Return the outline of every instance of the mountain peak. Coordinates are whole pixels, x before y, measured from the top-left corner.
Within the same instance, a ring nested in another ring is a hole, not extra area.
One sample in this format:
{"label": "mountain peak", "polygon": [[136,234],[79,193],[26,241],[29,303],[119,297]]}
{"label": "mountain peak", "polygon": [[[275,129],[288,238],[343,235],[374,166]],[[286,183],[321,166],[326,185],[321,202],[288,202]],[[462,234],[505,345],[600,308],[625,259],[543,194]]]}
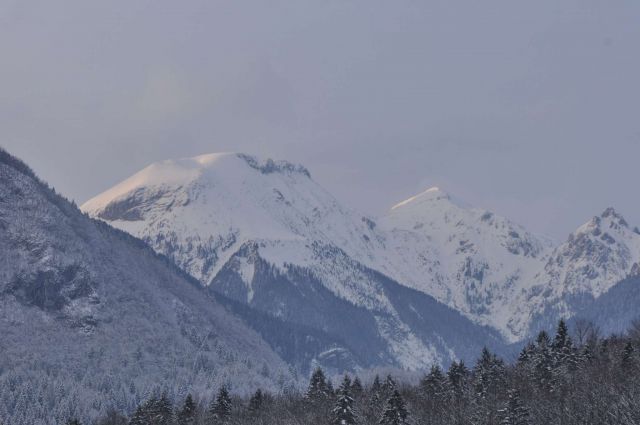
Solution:
{"label": "mountain peak", "polygon": [[616,211],[613,207],[608,207],[599,215],[594,216],[593,218],[578,228],[573,236],[581,234],[593,234],[598,237],[603,231],[606,235],[608,231],[614,231],[614,233],[625,232],[627,231],[624,229],[629,229],[629,225],[622,215]]}
{"label": "mountain peak", "polygon": [[622,215],[616,211],[613,207],[608,207],[601,215],[602,218],[610,218],[611,220],[615,220],[620,225],[624,227],[628,227],[628,224]]}
{"label": "mountain peak", "polygon": [[309,179],[311,178],[309,171],[303,166],[286,161],[260,158],[247,154],[246,153],[212,153],[186,158],[165,160],[153,163],[110,189],[86,202],[82,207],[84,211],[95,212],[114,200],[146,188],[159,188],[162,192],[167,188],[186,188],[204,176],[208,176],[218,181],[223,175],[225,180],[239,182],[249,178],[256,178],[256,172],[265,175],[281,175],[286,177],[299,176]]}
{"label": "mountain peak", "polygon": [[458,200],[453,197],[447,192],[436,186],[429,188],[422,192],[396,204],[390,209],[393,211],[405,207],[429,204],[441,201],[446,201],[460,207],[466,207],[465,203]]}

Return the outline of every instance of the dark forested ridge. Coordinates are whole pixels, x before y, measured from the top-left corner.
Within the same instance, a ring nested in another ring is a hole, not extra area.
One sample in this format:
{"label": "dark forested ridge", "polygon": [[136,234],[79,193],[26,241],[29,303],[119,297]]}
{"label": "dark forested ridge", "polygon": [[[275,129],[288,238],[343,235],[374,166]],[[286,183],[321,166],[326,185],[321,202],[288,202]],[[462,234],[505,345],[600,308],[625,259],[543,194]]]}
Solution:
{"label": "dark forested ridge", "polygon": [[[334,385],[321,369],[314,370],[305,392],[288,391],[280,394],[270,394],[259,389],[249,398],[232,397],[223,385],[211,401],[189,395],[183,400],[169,400],[166,394],[157,394],[140,404],[130,418],[114,411],[96,422],[100,425],[188,425],[245,425],[291,424],[326,425],[376,424],[387,425],[414,424],[542,425],[551,424],[640,424],[640,321],[623,336],[601,337],[596,327],[586,322],[577,322],[570,333],[566,324],[561,321],[554,336],[542,331],[536,339],[525,346],[514,363],[509,364],[485,348],[473,366],[454,361],[446,371],[434,365],[416,386],[398,382],[391,376],[377,377],[364,385],[358,376],[344,376]],[[72,417],[68,424],[77,424]]]}

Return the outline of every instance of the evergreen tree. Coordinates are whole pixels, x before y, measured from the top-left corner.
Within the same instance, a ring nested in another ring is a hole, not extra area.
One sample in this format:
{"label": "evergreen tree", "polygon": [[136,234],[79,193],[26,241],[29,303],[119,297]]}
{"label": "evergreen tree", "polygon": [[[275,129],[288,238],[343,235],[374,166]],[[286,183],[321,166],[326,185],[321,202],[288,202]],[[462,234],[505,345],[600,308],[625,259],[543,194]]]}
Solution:
{"label": "evergreen tree", "polygon": [[550,392],[558,394],[566,390],[566,384],[570,373],[576,370],[578,365],[577,356],[572,340],[568,333],[568,329],[564,320],[560,320],[558,324],[557,331],[553,342],[551,346],[551,379],[549,387]]}
{"label": "evergreen tree", "polygon": [[591,345],[592,344],[587,344],[582,347],[580,354],[580,361],[583,363],[589,363],[593,361],[595,357],[595,354]]}
{"label": "evergreen tree", "polygon": [[152,405],[152,420],[154,425],[170,425],[173,421],[173,413],[172,404],[168,397],[166,393],[163,393],[160,398],[155,400],[155,401]]}
{"label": "evergreen tree", "polygon": [[374,411],[377,412],[383,400],[382,387],[380,380],[379,375],[376,375],[372,384],[370,392],[371,393],[369,403],[370,408]]}
{"label": "evergreen tree", "polygon": [[548,392],[551,388],[552,374],[552,357],[550,349],[550,340],[548,335],[545,331],[541,331],[536,338],[535,352],[533,354],[534,369],[533,370],[533,379],[539,388]]}
{"label": "evergreen tree", "polygon": [[518,357],[518,364],[522,366],[529,364],[532,359],[533,359],[535,352],[535,345],[531,342],[530,342],[522,349]]}
{"label": "evergreen tree", "polygon": [[342,383],[338,390],[337,395],[338,395],[337,400],[332,412],[332,418],[331,425],[355,425],[357,422],[357,418],[353,407],[354,401],[351,395],[351,381],[346,374]]}
{"label": "evergreen tree", "polygon": [[380,392],[382,388],[379,375],[376,375],[372,383],[371,390],[373,392]]}
{"label": "evergreen tree", "polygon": [[328,384],[324,373],[321,368],[316,368],[311,377],[310,380],[308,389],[306,393],[306,398],[310,401],[315,402],[327,399],[331,394],[332,390],[330,388]]}
{"label": "evergreen tree", "polygon": [[383,400],[387,400],[393,393],[393,392],[396,388],[396,384],[393,378],[390,374],[388,374],[382,386],[382,390],[381,392],[382,398]]}
{"label": "evergreen tree", "polygon": [[503,361],[493,354],[485,347],[482,352],[481,356],[474,368],[474,388],[475,392],[474,405],[473,423],[482,424],[495,424],[498,411],[499,393],[504,384],[504,365]]}
{"label": "evergreen tree", "polygon": [[350,377],[346,374],[345,375],[341,384],[338,390],[343,386],[346,384],[350,392],[351,392],[352,382]]}
{"label": "evergreen tree", "polygon": [[522,403],[519,395],[516,390],[510,390],[508,393],[508,399],[504,408],[500,412],[502,416],[501,425],[531,425],[529,412]]}
{"label": "evergreen tree", "polygon": [[558,323],[556,334],[554,340],[552,347],[555,351],[560,351],[564,347],[571,343],[567,328],[566,323],[562,318]]}
{"label": "evergreen tree", "polygon": [[398,390],[394,389],[392,394],[388,401],[385,409],[383,412],[379,422],[380,425],[403,425],[407,423],[408,413],[406,409],[404,401]]}
{"label": "evergreen tree", "polygon": [[351,386],[352,393],[354,397],[358,397],[362,394],[363,390],[363,386],[358,376],[357,375],[354,379],[353,383]]}
{"label": "evergreen tree", "polygon": [[553,343],[551,347],[552,351],[552,355],[554,362],[554,369],[560,369],[559,373],[564,374],[569,370],[573,370],[577,366],[573,343],[569,334],[565,321],[561,319],[558,324],[556,335]]}
{"label": "evergreen tree", "polygon": [[177,419],[177,425],[194,425],[196,417],[196,406],[191,394],[188,394],[184,402],[182,409],[178,412]]}
{"label": "evergreen tree", "polygon": [[625,344],[623,351],[622,350],[621,363],[623,369],[628,369],[632,367],[633,365],[634,348],[632,343],[633,342],[629,341]]}
{"label": "evergreen tree", "polygon": [[448,378],[450,386],[453,391],[454,395],[459,396],[463,394],[466,383],[468,378],[469,372],[466,366],[462,360],[458,363],[454,361],[451,365],[447,373]]}
{"label": "evergreen tree", "polygon": [[152,397],[137,408],[131,420],[130,425],[145,425],[154,424],[163,425],[170,422],[163,422],[162,412],[160,400],[154,397]]}
{"label": "evergreen tree", "polygon": [[261,389],[258,389],[251,397],[249,401],[249,406],[248,408],[250,412],[254,413],[258,412],[261,408],[264,402],[264,395]]}
{"label": "evergreen tree", "polygon": [[470,374],[468,369],[463,361],[457,362],[453,361],[447,373],[449,387],[451,392],[452,404],[450,408],[451,414],[453,418],[453,423],[463,425],[468,423],[468,402],[470,398],[469,376]]}
{"label": "evergreen tree", "polygon": [[131,422],[128,423],[131,425],[144,425],[145,423],[144,413],[142,409],[142,406],[138,406],[135,411],[131,417]]}
{"label": "evergreen tree", "polygon": [[335,391],[334,388],[333,383],[330,378],[326,381],[327,395],[330,399],[331,398],[335,395]]}
{"label": "evergreen tree", "polygon": [[439,417],[448,408],[449,388],[447,378],[439,366],[433,365],[430,371],[422,380],[419,387],[420,391],[420,396],[424,399],[423,407],[430,415]]}
{"label": "evergreen tree", "polygon": [[502,382],[504,377],[504,362],[494,354],[493,354],[485,347],[482,352],[481,356],[474,368],[474,376],[476,393],[479,397],[484,398],[494,394],[499,386]]}
{"label": "evergreen tree", "polygon": [[390,393],[392,393],[396,388],[396,384],[392,376],[389,373],[386,378],[383,387],[383,391]]}
{"label": "evergreen tree", "polygon": [[447,379],[439,366],[435,365],[431,367],[429,374],[424,377],[420,384],[423,395],[427,400],[442,401],[446,397],[447,391]]}
{"label": "evergreen tree", "polygon": [[232,410],[232,405],[229,393],[225,385],[223,385],[220,389],[215,399],[211,403],[209,410],[210,424],[224,424],[228,423],[231,417]]}
{"label": "evergreen tree", "polygon": [[149,422],[149,416],[147,413],[146,408],[146,404],[144,405],[139,405],[134,413],[130,422],[130,425],[147,425]]}

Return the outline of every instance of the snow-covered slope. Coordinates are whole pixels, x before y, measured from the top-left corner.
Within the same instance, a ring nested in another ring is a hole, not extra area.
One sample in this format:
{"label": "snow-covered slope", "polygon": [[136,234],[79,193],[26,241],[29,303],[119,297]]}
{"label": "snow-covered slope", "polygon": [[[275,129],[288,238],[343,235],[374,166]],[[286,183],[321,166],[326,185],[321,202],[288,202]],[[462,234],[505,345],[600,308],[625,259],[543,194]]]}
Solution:
{"label": "snow-covered slope", "polygon": [[[215,290],[273,315],[339,335],[359,356],[361,365],[391,364],[413,369],[471,354],[470,346],[497,342],[494,334],[474,325],[454,311],[447,309],[449,327],[429,327],[440,320],[428,311],[420,311],[415,318],[402,317],[411,306],[408,297],[394,299],[390,294],[407,290],[391,278],[400,275],[396,251],[390,250],[385,232],[379,231],[375,222],[344,207],[313,180],[306,168],[283,161],[261,160],[242,154],[213,154],[154,164],[83,205],[83,210],[150,243],[155,249],[171,258],[181,267]],[[377,349],[368,354],[365,344],[354,343],[349,339],[359,337],[358,330],[348,312],[360,316],[373,337],[371,345]],[[469,329],[474,329],[486,339],[471,338],[469,347],[457,342],[461,333],[468,333]],[[438,304],[425,292],[413,291],[418,306]],[[274,293],[287,285],[292,285],[291,291]],[[322,309],[310,300],[321,295],[315,302],[323,305]],[[302,314],[292,316],[294,309]]]}
{"label": "snow-covered slope", "polygon": [[234,252],[247,240],[275,240],[293,243],[291,251],[281,251],[279,263],[290,262],[293,257],[302,255],[295,242],[310,240],[321,240],[344,249],[361,259],[370,255],[372,242],[376,237],[371,224],[365,217],[355,217],[328,193],[313,181],[305,168],[282,161],[262,161],[243,154],[211,154],[193,158],[161,162],[152,165],[83,205],[84,211],[148,241],[159,251],[171,256],[182,268],[206,283],[210,282]]}
{"label": "snow-covered slope", "polygon": [[0,304],[0,417],[11,424],[62,423],[73,414],[87,423],[111,406],[128,412],[155,389],[166,389],[171,396],[184,397],[187,390],[209,395],[222,383],[231,383],[235,391],[248,392],[258,387],[279,388],[279,381],[284,385],[295,383],[288,371],[290,367],[250,328],[207,294],[198,283],[136,238],[88,217],[37,179],[26,165],[0,149]]}
{"label": "snow-covered slope", "polygon": [[394,206],[387,215],[379,221],[380,226],[392,235],[391,240],[402,261],[400,281],[419,290],[430,294],[474,319],[499,329],[510,339],[517,339],[525,329],[512,328],[513,301],[518,294],[533,284],[533,278],[547,260],[552,248],[548,240],[535,236],[522,227],[504,218],[482,209],[473,208],[437,188],[432,188]]}
{"label": "snow-covered slope", "polygon": [[550,240],[532,234],[521,226],[485,210],[471,207],[437,188],[432,188],[396,205],[378,222],[381,228],[392,235],[388,238],[406,262],[401,269],[405,273],[396,277],[400,282],[432,295],[480,323],[487,324],[501,331],[508,340],[515,341],[525,338],[541,328],[553,327],[559,318],[573,316],[628,276],[636,269],[640,270],[640,235],[637,229],[632,229],[621,215],[611,208],[581,226],[562,244],[555,247]]}
{"label": "snow-covered slope", "polygon": [[[435,187],[395,205],[387,214],[376,221],[344,207],[313,180],[306,168],[283,161],[261,160],[242,154],[214,154],[154,164],[85,204],[83,210],[148,242],[206,285],[249,305],[261,304],[261,309],[277,316],[287,316],[286,302],[255,294],[262,279],[255,266],[263,263],[273,276],[300,275],[310,276],[305,285],[319,285],[333,296],[371,312],[377,312],[397,320],[403,307],[393,304],[372,273],[444,303],[477,324],[498,330],[509,341],[516,341],[564,316],[570,316],[624,278],[640,258],[639,237],[615,211],[609,210],[577,230],[566,243],[556,247],[553,242],[487,210],[472,207]],[[415,367],[421,359],[445,359],[452,347],[446,343],[434,353],[432,340],[422,340],[413,358],[390,355],[400,366]],[[398,352],[399,346],[386,331],[387,345]],[[378,334],[383,335],[391,323],[378,324]],[[392,326],[409,326],[401,320]],[[408,332],[415,336],[417,323]],[[424,322],[433,318],[425,314]]]}
{"label": "snow-covered slope", "polygon": [[561,316],[567,317],[587,308],[587,306],[610,290],[627,277],[637,275],[640,270],[640,233],[637,228],[632,229],[623,217],[612,208],[608,208],[602,214],[595,216],[569,236],[567,240],[553,251],[543,268],[535,277],[536,284],[523,294],[516,302],[520,308],[521,317],[528,319],[534,329],[549,326],[549,319]]}

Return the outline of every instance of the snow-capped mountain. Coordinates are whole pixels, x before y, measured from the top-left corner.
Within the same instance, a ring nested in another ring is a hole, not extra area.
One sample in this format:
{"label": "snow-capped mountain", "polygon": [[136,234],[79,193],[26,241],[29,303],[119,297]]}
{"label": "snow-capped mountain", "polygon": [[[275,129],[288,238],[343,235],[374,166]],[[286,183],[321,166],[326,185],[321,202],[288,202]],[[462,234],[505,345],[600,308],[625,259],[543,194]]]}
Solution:
{"label": "snow-capped mountain", "polygon": [[[397,277],[399,281],[429,294],[462,312],[474,320],[497,328],[509,341],[518,341],[543,328],[552,328],[559,318],[579,314],[598,298],[624,279],[640,270],[640,233],[637,228],[632,229],[621,215],[611,207],[578,228],[566,241],[555,248],[550,240],[533,235],[521,226],[483,209],[472,208],[439,189],[432,188],[394,206],[388,214],[379,221],[380,227],[391,233],[395,247],[409,263],[401,269],[406,273]],[[411,277],[408,272],[418,273]]]}
{"label": "snow-capped mountain", "polygon": [[344,207],[331,195],[316,183],[305,168],[284,161],[260,160],[244,154],[214,154],[153,164],[82,206],[84,211],[142,239],[214,290],[286,321],[322,330],[343,340],[361,366],[388,364],[414,369],[426,367],[432,363],[475,355],[474,350],[486,343],[497,345],[499,337],[436,301],[428,294],[399,284],[393,277],[400,274],[396,251],[389,248],[386,232],[378,230],[375,222]]}
{"label": "snow-capped mountain", "polygon": [[360,259],[371,256],[372,246],[377,239],[372,223],[364,217],[356,217],[310,178],[309,172],[303,167],[283,161],[262,161],[243,154],[213,154],[153,164],[111,189],[84,204],[81,208],[86,212],[149,242],[159,251],[171,257],[181,267],[205,283],[209,283],[240,246],[249,240],[282,241],[292,244],[289,252],[283,246],[273,247],[270,253],[280,257],[271,259],[281,264],[304,260],[305,253],[301,252],[296,243],[308,240],[319,240],[344,249]]}
{"label": "snow-capped mountain", "polygon": [[3,420],[13,424],[43,423],[33,418],[49,418],[50,423],[61,423],[73,415],[87,422],[108,409],[107,400],[120,410],[130,411],[154,389],[166,389],[171,396],[184,397],[186,390],[209,394],[223,383],[230,383],[236,391],[247,392],[259,387],[278,389],[280,385],[296,384],[287,365],[256,332],[246,325],[247,316],[237,317],[203,290],[198,283],[139,240],[88,217],[41,182],[25,164],[0,149],[0,315],[0,387],[3,391],[0,404]]}
{"label": "snow-capped mountain", "polygon": [[591,303],[609,291],[626,278],[637,275],[640,270],[640,231],[636,228],[632,229],[623,217],[611,207],[598,216],[595,216],[569,236],[567,240],[553,251],[541,271],[535,277],[536,284],[523,294],[521,298],[515,301],[518,306],[527,306],[527,310],[519,310],[530,315],[529,319],[534,329],[548,326],[550,318],[567,317],[588,308]]}
{"label": "snow-capped mountain", "polygon": [[556,249],[545,266],[545,271],[550,277],[554,287],[560,294],[577,294],[587,292],[596,297],[600,296],[618,282],[627,277],[632,270],[639,268],[640,254],[640,232],[636,229],[631,229],[625,219],[612,208],[608,208],[600,215],[594,217],[569,236],[567,241]]}
{"label": "snow-capped mountain", "polygon": [[[283,161],[261,160],[244,154],[214,154],[156,163],[86,203],[83,210],[148,242],[206,285],[234,299],[291,322],[322,328],[326,315],[314,315],[309,300],[324,290],[328,291],[318,306],[332,297],[367,311],[386,316],[385,323],[376,318],[370,334],[382,337],[380,358],[408,368],[457,354],[445,336],[415,340],[409,356],[400,353],[410,344],[392,340],[394,333],[415,337],[418,328],[433,320],[433,315],[422,314],[422,323],[410,325],[401,315],[406,305],[394,305],[384,285],[398,286],[436,299],[477,324],[497,330],[509,342],[519,341],[562,317],[570,317],[628,275],[640,258],[640,236],[612,209],[579,228],[565,243],[557,246],[549,239],[532,234],[520,225],[484,209],[475,208],[434,187],[395,205],[388,213],[376,221],[345,207],[313,180],[306,168]],[[346,338],[354,333],[337,325],[323,330]],[[307,302],[305,313],[295,314],[298,304]],[[434,340],[445,342],[434,351]],[[297,299],[284,299],[297,290]]]}
{"label": "snow-capped mountain", "polygon": [[552,249],[551,242],[532,234],[522,227],[489,211],[472,207],[437,188],[431,188],[392,207],[388,214],[379,221],[380,226],[391,235],[390,239],[403,262],[398,280],[420,291],[431,294],[439,300],[462,312],[469,317],[500,330],[511,340],[519,338],[525,329],[512,328],[513,302],[517,295],[534,283],[533,279],[547,259]]}

